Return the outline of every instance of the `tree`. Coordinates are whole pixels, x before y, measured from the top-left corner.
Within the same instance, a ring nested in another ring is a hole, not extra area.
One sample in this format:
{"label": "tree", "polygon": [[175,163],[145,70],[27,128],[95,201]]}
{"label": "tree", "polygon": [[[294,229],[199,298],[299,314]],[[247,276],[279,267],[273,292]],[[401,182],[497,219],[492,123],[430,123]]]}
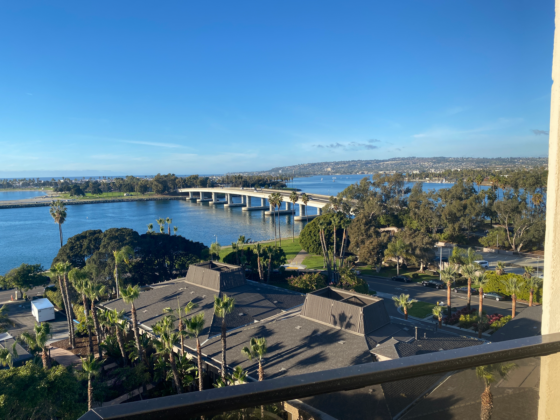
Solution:
{"label": "tree", "polygon": [[50,206],[50,214],[56,224],[58,224],[59,230],[61,248],[63,245],[62,225],[65,221],[67,216],[67,211],[66,207],[62,201],[58,200],[53,202]]}
{"label": "tree", "polygon": [[0,333],[6,332],[9,326],[15,326],[15,322],[11,320],[8,316],[8,308],[6,305],[2,305],[2,307],[0,307]]}
{"label": "tree", "polygon": [[69,340],[72,346],[74,338],[73,331],[72,318],[64,287],[63,280],[64,273],[66,269],[64,263],[60,262],[52,266],[48,274],[52,280],[58,279],[59,284],[59,288],[62,299],[62,301],[66,315],[68,328],[69,332]]}
{"label": "tree", "polygon": [[226,316],[232,312],[235,306],[235,299],[227,296],[225,293],[221,299],[219,296],[214,296],[214,313],[217,318],[222,318],[221,329],[222,353],[222,362],[221,377],[224,379],[227,372],[226,353],[226,337],[227,333]]}
{"label": "tree", "polygon": [[257,256],[257,268],[258,272],[259,280],[262,281],[264,280],[264,276],[262,264],[261,260],[263,253],[263,249],[260,243],[256,243],[258,244],[254,247],[254,250]]}
{"label": "tree", "polygon": [[59,365],[46,370],[30,361],[23,366],[12,369],[0,369],[0,395],[2,395],[2,404],[0,404],[0,419],[24,419],[45,420],[49,419],[68,420],[74,420],[83,415],[87,409],[86,404],[80,401],[84,401],[83,388],[74,374],[64,366]]}
{"label": "tree", "polygon": [[21,338],[33,349],[37,349],[41,351],[41,355],[44,370],[50,368],[50,362],[48,354],[46,342],[51,334],[50,331],[50,325],[48,322],[44,322],[40,324],[35,324],[34,329],[33,335],[26,331],[21,334]]}
{"label": "tree", "polygon": [[535,268],[530,266],[524,266],[524,272],[523,277],[527,279],[529,279],[531,278],[533,273],[535,270]]}
{"label": "tree", "polygon": [[259,338],[254,337],[250,339],[249,346],[245,346],[241,351],[249,360],[256,358],[258,362],[258,371],[259,381],[264,381],[264,371],[262,365],[262,361],[267,352],[267,345],[265,337]]}
{"label": "tree", "polygon": [[[334,230],[332,226],[332,221],[335,216],[335,213],[327,213],[313,219],[311,222],[307,223],[303,230],[300,233],[300,244],[305,251],[311,254],[323,254],[324,250],[320,233],[321,229],[320,228],[321,221],[326,221],[327,225],[324,229],[324,234],[327,244],[333,243],[333,238]],[[350,242],[353,246],[353,240],[350,236]],[[342,235],[339,235],[338,239],[342,240]]]}
{"label": "tree", "polygon": [[432,313],[438,320],[440,329],[442,326],[443,308],[442,306],[437,305],[432,308]]}
{"label": "tree", "polygon": [[[289,198],[292,203],[293,207],[293,212],[295,218],[295,206],[299,199],[299,197],[296,191],[292,191],[292,192],[289,197]],[[291,242],[295,242],[295,223],[292,223],[293,233],[293,241]]]}
{"label": "tree", "polygon": [[116,294],[118,299],[120,295],[120,290],[118,266],[121,263],[125,263],[123,264],[129,265],[134,256],[134,251],[131,246],[126,246],[118,250],[113,250],[114,264],[114,276],[116,288]]}
{"label": "tree", "polygon": [[468,278],[467,288],[468,286],[467,295],[467,307],[470,311],[471,305],[471,287],[472,279],[476,273],[478,269],[477,268],[474,264],[470,263],[461,267],[461,274]]}
{"label": "tree", "polygon": [[516,312],[516,295],[520,292],[521,286],[517,278],[508,278],[506,284],[506,289],[509,295],[510,294],[511,294],[512,304],[512,319],[515,318]]}
{"label": "tree", "polygon": [[211,244],[210,249],[210,254],[213,262],[215,256],[217,257],[217,261],[219,261],[219,256],[221,249],[221,245],[215,242]]}
{"label": "tree", "polygon": [[93,390],[92,381],[93,377],[97,375],[100,371],[103,359],[97,360],[93,354],[91,354],[87,357],[82,359],[82,372],[87,376],[88,384],[88,410],[91,410],[93,407]]}
{"label": "tree", "polygon": [[403,261],[408,258],[413,258],[409,251],[409,246],[402,240],[397,238],[390,242],[385,252],[385,259],[392,259],[396,258],[397,264],[397,275],[399,275],[400,260],[403,259]]}
{"label": "tree", "polygon": [[347,237],[347,231],[352,222],[352,220],[346,217],[341,220],[340,225],[343,230],[342,245],[341,244],[340,257],[340,266],[342,266],[344,261],[346,247]]}
{"label": "tree", "polygon": [[526,285],[530,288],[530,292],[529,307],[533,306],[534,292],[540,288],[542,284],[542,280],[538,277],[532,276],[526,281]]}
{"label": "tree", "polygon": [[449,264],[448,267],[443,268],[440,272],[442,280],[447,284],[447,299],[448,315],[451,316],[451,284],[455,281],[456,269],[453,265]]}
{"label": "tree", "polygon": [[150,223],[146,226],[148,227],[148,232],[146,233],[152,233],[153,231],[153,225],[154,224]]}
{"label": "tree", "polygon": [[275,231],[274,233],[275,237],[275,246],[276,244],[277,237],[276,228],[276,214],[277,198],[275,193],[274,193],[272,194],[271,194],[267,197],[269,204],[272,208],[273,214],[273,223]]}
{"label": "tree", "polygon": [[[170,307],[164,308],[164,313],[169,314],[172,316],[177,317],[179,321],[178,327],[180,338],[181,351],[181,355],[185,354],[184,353],[184,347],[185,327],[183,321],[183,313],[180,306],[179,298],[177,298],[177,309],[173,309]],[[185,305],[184,310],[185,314],[187,315],[193,310],[199,306],[195,303],[191,301]]]}
{"label": "tree", "polygon": [[124,302],[131,305],[131,309],[132,325],[134,337],[136,345],[138,352],[138,357],[140,362],[142,362],[142,350],[140,346],[140,341],[139,336],[137,316],[136,309],[134,303],[134,301],[138,299],[140,295],[140,289],[138,285],[132,286],[128,284],[127,288],[122,290],[121,294]]}
{"label": "tree", "polygon": [[49,278],[43,274],[44,270],[40,264],[25,264],[25,263],[11,270],[4,276],[4,284],[9,287],[13,287],[23,293],[35,287],[48,285],[49,281]]}
{"label": "tree", "polygon": [[95,306],[95,302],[105,295],[105,286],[91,282],[89,282],[86,292],[87,297],[90,299],[91,305],[91,310],[95,331],[96,329],[99,356],[101,359],[102,355],[101,349],[99,346],[102,340],[103,340],[103,336],[97,314],[97,310]]}
{"label": "tree", "polygon": [[178,227],[176,226],[174,226],[173,229],[174,234],[177,235],[178,229]]}
{"label": "tree", "polygon": [[[474,286],[479,289],[479,309],[478,311],[479,323],[483,323],[482,322],[483,311],[484,285],[488,282],[485,272],[479,272],[474,275],[473,281],[474,279]],[[482,330],[481,325],[479,324],[478,333],[478,337],[481,338]]]}
{"label": "tree", "polygon": [[418,302],[418,301],[414,299],[410,299],[410,295],[406,294],[402,294],[399,296],[393,296],[393,300],[397,308],[402,308],[404,313],[405,319],[405,320],[408,319],[408,309],[412,307],[414,303]]}
{"label": "tree", "polygon": [[204,328],[205,321],[203,311],[201,313],[192,317],[186,321],[186,326],[188,331],[194,336],[196,340],[197,350],[198,368],[199,382],[199,390],[202,391],[203,390],[202,367],[202,355],[200,345],[199,336]]}
{"label": "tree", "polygon": [[7,348],[4,348],[0,349],[0,365],[3,366],[8,366],[11,370],[14,366],[14,360],[18,358],[19,354],[18,356],[16,345],[17,347],[17,341],[14,341],[11,349]]}
{"label": "tree", "polygon": [[169,326],[173,324],[172,320],[166,322],[165,318],[170,318],[165,316],[163,322],[160,321],[160,325],[154,329],[159,335],[159,339],[156,345],[159,354],[165,355],[169,357],[169,359],[172,371],[174,383],[178,394],[182,394],[182,387],[175,359],[175,353],[173,349],[174,343],[178,341],[179,337],[178,333],[172,331],[172,327]]}
{"label": "tree", "polygon": [[480,366],[476,367],[476,374],[479,379],[483,380],[485,386],[485,390],[481,395],[481,420],[490,420],[492,415],[493,403],[493,395],[491,391],[491,384],[497,381],[497,376],[503,379],[507,376],[510,371],[517,366],[513,363],[508,363],[504,364],[496,364]]}
{"label": "tree", "polygon": [[307,194],[303,193],[301,196],[301,200],[305,207],[306,223],[306,224],[309,223],[308,215],[308,211],[307,204],[309,201],[309,197]]}
{"label": "tree", "polygon": [[123,366],[127,366],[127,359],[125,349],[125,345],[123,335],[126,335],[127,329],[127,324],[124,320],[124,310],[119,312],[115,309],[107,311],[107,319],[109,328],[113,328],[119,347],[123,362]]}
{"label": "tree", "polygon": [[503,275],[505,272],[505,268],[506,266],[504,262],[500,261],[498,261],[496,265],[496,274],[499,275]]}
{"label": "tree", "polygon": [[425,267],[433,260],[435,240],[428,234],[424,232],[411,229],[407,227],[396,233],[396,237],[404,242],[408,247],[409,259],[414,263],[418,264],[421,272],[423,272]]}
{"label": "tree", "polygon": [[168,229],[168,235],[170,235],[170,232],[172,220],[171,218],[167,217],[166,220],[167,225]]}
{"label": "tree", "polygon": [[92,333],[89,320],[89,314],[87,302],[87,294],[90,287],[90,282],[88,279],[86,270],[75,268],[69,272],[69,277],[73,285],[77,292],[81,295],[83,304],[86,323],[86,327],[88,332],[89,346],[89,355],[93,354],[93,350]]}

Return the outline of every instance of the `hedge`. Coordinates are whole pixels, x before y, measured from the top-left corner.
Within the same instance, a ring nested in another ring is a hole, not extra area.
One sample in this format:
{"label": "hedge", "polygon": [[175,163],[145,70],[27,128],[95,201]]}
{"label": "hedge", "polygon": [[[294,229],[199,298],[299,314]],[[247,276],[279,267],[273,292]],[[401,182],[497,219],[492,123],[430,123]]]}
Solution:
{"label": "hedge", "polygon": [[[325,230],[325,238],[327,242],[327,246],[331,249],[334,245],[333,238],[333,229],[332,220],[336,215],[333,213],[328,213],[321,216],[317,217],[307,224],[300,234],[299,239],[300,244],[305,251],[311,254],[323,255],[323,251],[321,245],[319,231],[319,221],[324,220],[331,222]],[[337,251],[342,243],[343,231],[339,226],[337,229]]]}
{"label": "hedge", "polygon": [[[487,271],[486,274],[488,281],[483,288],[484,292],[495,292],[500,293],[506,296],[512,296],[507,292],[506,285],[509,278],[516,278],[521,285],[521,290],[517,295],[517,299],[529,301],[530,291],[529,287],[526,284],[526,279],[521,275],[510,273],[499,275],[492,271]],[[542,288],[540,288],[535,290],[534,295],[534,302],[542,303]]]}

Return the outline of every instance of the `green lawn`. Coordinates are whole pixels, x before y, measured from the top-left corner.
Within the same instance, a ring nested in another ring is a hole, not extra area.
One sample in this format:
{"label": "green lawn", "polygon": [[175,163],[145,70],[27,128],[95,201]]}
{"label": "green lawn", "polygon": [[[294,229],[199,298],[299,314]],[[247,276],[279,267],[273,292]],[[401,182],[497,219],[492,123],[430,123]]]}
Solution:
{"label": "green lawn", "polygon": [[324,266],[324,261],[323,256],[310,254],[310,255],[305,258],[302,264],[305,265],[307,269],[320,269],[322,270]]}
{"label": "green lawn", "polygon": [[[356,267],[364,275],[368,275],[380,277],[385,277],[389,278],[397,275],[397,271],[396,268],[388,267],[382,268],[378,274],[375,269],[372,269],[369,265],[365,267]],[[439,279],[439,275],[432,275],[431,272],[427,271],[424,273],[420,273],[413,269],[409,270],[400,269],[399,272],[400,275],[407,275],[411,277],[413,273],[418,273],[418,278],[411,280],[415,282],[420,282],[426,280]]]}
{"label": "green lawn", "polygon": [[437,305],[421,301],[414,303],[410,309],[408,311],[408,315],[420,318],[424,318],[429,315],[432,314],[432,308],[436,306]]}
{"label": "green lawn", "polygon": [[[292,242],[292,238],[283,238],[281,247],[284,251],[286,255],[287,260],[291,261],[302,249],[299,243],[299,238],[296,237],[294,242]],[[231,246],[222,246],[220,253],[220,260],[223,260],[224,257],[231,252]],[[269,242],[264,244],[261,244],[261,246],[274,245],[274,242]],[[256,245],[245,245],[245,248],[251,248]]]}
{"label": "green lawn", "polygon": [[[69,193],[63,193],[61,197],[66,199],[71,198],[79,200],[104,199],[109,198],[115,198],[124,197],[125,192],[107,192],[100,195],[93,195],[90,193],[86,193],[85,197],[71,197]],[[134,192],[132,193],[125,193],[129,196],[151,196],[155,194],[153,192],[149,192],[143,195],[139,193]]]}

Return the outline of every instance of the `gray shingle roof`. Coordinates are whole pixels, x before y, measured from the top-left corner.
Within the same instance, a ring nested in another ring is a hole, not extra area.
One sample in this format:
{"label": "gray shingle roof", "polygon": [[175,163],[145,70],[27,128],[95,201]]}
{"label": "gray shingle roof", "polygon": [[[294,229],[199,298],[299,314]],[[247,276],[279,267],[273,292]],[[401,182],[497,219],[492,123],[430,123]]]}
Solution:
{"label": "gray shingle roof", "polygon": [[397,352],[396,345],[401,342],[393,338],[391,338],[370,351],[371,354],[382,356],[391,359],[396,359],[401,358]]}
{"label": "gray shingle roof", "polygon": [[494,333],[491,338],[491,342],[497,342],[522,338],[541,335],[542,310],[542,306],[535,306],[531,307],[527,307],[518,315],[516,317]]}

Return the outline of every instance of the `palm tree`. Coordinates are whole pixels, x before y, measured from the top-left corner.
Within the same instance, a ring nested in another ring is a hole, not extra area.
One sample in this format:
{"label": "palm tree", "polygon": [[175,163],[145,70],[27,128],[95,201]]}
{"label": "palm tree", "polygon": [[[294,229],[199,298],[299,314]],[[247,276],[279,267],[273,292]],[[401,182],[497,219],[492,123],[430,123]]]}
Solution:
{"label": "palm tree", "polygon": [[485,284],[486,284],[488,280],[485,272],[480,272],[476,274],[473,279],[474,281],[474,286],[479,289],[479,306],[478,315],[479,319],[478,336],[480,339],[482,336],[482,330],[483,304],[484,292],[483,288]]}
{"label": "palm tree", "polygon": [[186,326],[188,331],[196,338],[197,352],[198,363],[199,387],[200,392],[203,390],[202,369],[202,355],[200,345],[199,336],[204,328],[205,321],[203,311],[201,313],[192,317],[186,321]]}
{"label": "palm tree", "polygon": [[385,252],[385,258],[389,259],[396,258],[397,262],[397,275],[399,275],[399,268],[401,259],[410,258],[411,256],[409,252],[409,246],[401,239],[397,238],[390,242]]}
{"label": "palm tree", "polygon": [[306,223],[308,223],[308,214],[307,203],[309,202],[309,198],[307,194],[303,193],[301,196],[301,200],[305,207],[306,219]]}
{"label": "palm tree", "polygon": [[140,294],[140,289],[138,285],[133,286],[129,285],[127,288],[122,290],[121,294],[124,302],[131,305],[132,324],[135,341],[138,352],[138,357],[140,362],[142,362],[142,353],[140,345],[137,316],[136,309],[134,303],[134,301],[138,299]]}
{"label": "palm tree", "polygon": [[67,215],[67,211],[66,207],[62,201],[58,200],[59,201],[53,201],[50,207],[50,214],[56,224],[58,224],[59,228],[60,242],[62,248],[63,245],[63,238],[61,226],[65,222]]}
{"label": "palm tree", "polygon": [[437,305],[432,308],[432,314],[436,317],[437,317],[439,323],[439,327],[442,327],[443,308],[442,306]]}
{"label": "palm tree", "polygon": [[250,339],[249,347],[245,346],[241,351],[249,360],[256,358],[258,362],[258,369],[259,381],[264,381],[264,371],[262,365],[262,361],[264,356],[267,352],[267,346],[265,337],[259,338],[254,337]]}
{"label": "palm tree", "polygon": [[235,306],[235,299],[227,296],[225,293],[221,299],[219,296],[214,296],[214,312],[215,316],[222,319],[221,331],[222,351],[222,364],[221,375],[222,379],[225,379],[227,365],[226,360],[226,335],[227,331],[226,320],[226,316],[232,312]]}
{"label": "palm tree", "polygon": [[281,247],[281,228],[280,217],[280,213],[279,213],[283,202],[283,198],[281,193],[275,193],[276,199],[276,204],[278,217],[277,219],[279,244]]}
{"label": "palm tree", "polygon": [[148,233],[152,233],[153,231],[153,225],[154,224],[150,223],[147,225],[148,229]]}
{"label": "palm tree", "polygon": [[476,273],[477,271],[477,267],[473,264],[469,264],[461,267],[461,273],[466,277],[468,281],[467,286],[468,287],[467,294],[467,307],[469,311],[471,307],[471,287],[472,279]]}
{"label": "palm tree", "polygon": [[[178,333],[172,331],[172,327],[170,327],[164,322],[158,328],[153,329],[159,333],[159,340],[155,343],[159,354],[169,357],[171,367],[175,386],[178,394],[182,394],[182,388],[175,359],[175,353],[173,349],[174,343],[178,341],[179,337]],[[170,322],[171,326],[173,321]],[[168,317],[164,317],[164,319]]]}
{"label": "palm tree", "polygon": [[95,306],[95,301],[100,299],[101,297],[105,295],[105,286],[100,284],[96,284],[90,281],[86,291],[86,296],[90,299],[91,303],[91,310],[93,321],[94,327],[96,331],[97,337],[98,349],[99,357],[102,358],[102,352],[99,346],[103,338],[103,336],[97,314],[97,310]]}
{"label": "palm tree", "polygon": [[87,271],[76,268],[69,272],[69,277],[73,285],[76,290],[82,297],[82,299],[88,334],[89,344],[89,354],[93,354],[93,348],[92,333],[89,318],[89,314],[86,295],[90,286],[90,282],[87,276]]}
{"label": "palm tree", "polygon": [[174,226],[173,229],[174,234],[177,235],[178,229],[178,227],[176,226]]}
{"label": "palm tree", "polygon": [[213,242],[210,247],[210,254],[213,262],[213,259],[216,254],[217,257],[218,262],[219,260],[219,254],[221,250],[221,246],[217,242]]}
{"label": "palm tree", "polygon": [[484,392],[481,395],[481,420],[490,420],[491,418],[493,406],[493,395],[491,391],[491,384],[497,380],[497,374],[500,378],[504,379],[512,369],[517,366],[513,363],[508,363],[506,364],[496,364],[480,366],[476,367],[476,376],[484,382],[485,388]]}
{"label": "palm tree", "polygon": [[[183,314],[180,307],[179,298],[177,298],[177,309],[173,309],[170,307],[164,308],[163,312],[177,318],[179,321],[178,330],[179,330],[181,349],[181,355],[185,354],[184,353],[184,341],[185,331],[183,321]],[[185,314],[187,315],[194,309],[199,306],[195,303],[191,301],[185,305],[184,310]]]}
{"label": "palm tree", "polygon": [[96,359],[92,353],[87,357],[82,359],[82,370],[85,375],[87,375],[88,383],[88,410],[92,410],[93,400],[93,391],[92,380],[94,376],[98,374],[101,368],[101,364],[103,363],[103,359]]}
{"label": "palm tree", "polygon": [[257,243],[257,245],[253,248],[257,255],[257,264],[259,279],[261,281],[263,281],[264,277],[264,275],[261,262],[261,257],[263,249],[262,250],[261,244]]}
{"label": "palm tree", "polygon": [[452,283],[455,279],[456,271],[455,267],[450,264],[448,266],[440,270],[442,280],[447,283],[447,299],[448,315],[451,316],[451,287]]}
{"label": "palm tree", "polygon": [[14,367],[14,362],[18,357],[19,356],[17,350],[16,345],[17,347],[17,341],[13,342],[11,350],[7,348],[4,348],[0,349],[0,365],[3,366],[9,366],[10,369]]}
{"label": "palm tree", "polygon": [[531,278],[533,273],[535,270],[535,268],[530,266],[524,266],[524,272],[523,277],[527,279],[529,279]]}
{"label": "palm tree", "polygon": [[535,291],[539,289],[542,284],[542,280],[538,277],[532,276],[526,281],[526,285],[528,286],[530,290],[530,294],[529,305],[530,307],[533,306],[534,294]]}
{"label": "palm tree", "polygon": [[[292,191],[292,192],[289,197],[289,198],[293,205],[293,212],[295,218],[295,206],[297,202],[299,199],[299,197],[296,191]],[[293,231],[293,242],[295,242],[295,223],[292,223]]]}
{"label": "palm tree", "polygon": [[406,294],[402,294],[398,297],[394,295],[392,298],[397,308],[402,308],[404,313],[405,319],[406,321],[408,318],[408,309],[412,307],[414,303],[418,302],[418,301],[414,299],[410,299],[410,295]]}
{"label": "palm tree", "polygon": [[114,274],[116,289],[116,294],[118,299],[120,296],[120,292],[118,272],[118,266],[120,263],[124,263],[128,266],[134,255],[134,251],[131,246],[126,246],[118,250],[113,250],[114,262]]}
{"label": "palm tree", "polygon": [[70,301],[67,287],[66,276],[69,271],[71,267],[70,263],[59,262],[52,267],[48,274],[54,281],[55,276],[58,279],[60,291],[62,297],[67,320],[69,335],[69,339],[72,349],[76,348],[75,347],[75,340],[72,307]]}
{"label": "palm tree", "polygon": [[341,220],[340,225],[343,230],[343,235],[342,244],[340,252],[340,265],[341,267],[344,261],[345,251],[345,250],[347,238],[347,230],[350,226],[352,222],[352,220],[347,217],[345,217]]}
{"label": "palm tree", "polygon": [[277,239],[276,232],[276,195],[274,194],[272,194],[268,196],[269,205],[273,207],[273,223],[275,231],[274,233],[275,237],[275,245],[276,243],[276,237]]}
{"label": "palm tree", "polygon": [[108,324],[110,328],[114,328],[114,330],[121,353],[123,360],[123,365],[126,366],[127,364],[127,360],[123,335],[125,335],[127,331],[127,323],[123,322],[124,316],[124,310],[119,312],[115,309],[108,311]]}
{"label": "palm tree", "polygon": [[168,235],[170,235],[170,231],[172,220],[171,218],[167,217],[166,220],[166,222],[168,226]]}
{"label": "palm tree", "polygon": [[159,218],[157,219],[156,220],[156,221],[158,224],[160,228],[160,232],[163,233],[165,221],[163,218]]}
{"label": "palm tree", "polygon": [[498,261],[496,265],[496,274],[501,276],[502,275],[504,274],[505,270],[505,263],[501,261]]}
{"label": "palm tree", "polygon": [[43,367],[44,369],[48,369],[50,367],[50,363],[46,343],[50,334],[50,324],[46,322],[34,325],[34,334],[32,335],[28,332],[22,332],[21,337],[31,348],[39,348],[41,352]]}
{"label": "palm tree", "polygon": [[521,285],[518,280],[518,279],[514,277],[512,278],[508,278],[505,284],[507,293],[511,294],[512,304],[512,319],[515,318],[516,308],[516,298],[521,289]]}

